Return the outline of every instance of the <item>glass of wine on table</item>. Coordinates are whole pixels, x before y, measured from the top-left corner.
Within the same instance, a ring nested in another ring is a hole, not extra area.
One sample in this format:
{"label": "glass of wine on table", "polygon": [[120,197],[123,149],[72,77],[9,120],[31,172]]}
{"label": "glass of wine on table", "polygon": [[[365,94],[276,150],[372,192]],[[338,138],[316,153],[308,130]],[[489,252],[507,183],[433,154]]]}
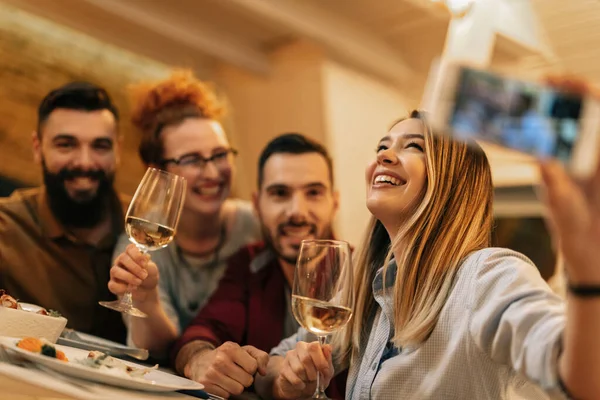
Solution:
{"label": "glass of wine on table", "polygon": [[[183,177],[161,170],[153,168],[149,168],[142,179],[129,206],[125,220],[125,228],[131,242],[136,245],[140,252],[145,253],[165,247],[173,240],[185,198],[186,182]],[[98,302],[102,306],[137,317],[147,317],[147,315],[133,306],[131,292],[129,291],[119,300]]]}
{"label": "glass of wine on table", "polygon": [[[350,247],[347,242],[332,240],[304,240],[302,242],[295,272],[292,296],[292,308],[295,317],[302,327],[317,336],[321,347],[325,344],[327,336],[341,329],[348,323],[352,316],[354,303],[353,291],[348,289],[353,289],[353,271]],[[312,399],[328,399],[321,385],[321,377],[318,373],[316,390]]]}

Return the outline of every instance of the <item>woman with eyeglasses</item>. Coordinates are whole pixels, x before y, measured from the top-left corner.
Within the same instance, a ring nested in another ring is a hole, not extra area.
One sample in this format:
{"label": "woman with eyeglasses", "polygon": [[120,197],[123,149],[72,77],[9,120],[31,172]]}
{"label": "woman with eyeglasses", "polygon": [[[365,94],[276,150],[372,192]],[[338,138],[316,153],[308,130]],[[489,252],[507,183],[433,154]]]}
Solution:
{"label": "woman with eyeglasses", "polygon": [[109,289],[118,296],[125,293],[129,285],[134,287],[133,298],[135,306],[147,314],[148,318],[128,318],[128,343],[149,350],[157,357],[164,356],[170,345],[204,305],[216,287],[225,270],[226,260],[244,245],[260,240],[260,226],[249,202],[229,198],[234,172],[234,158],[237,153],[230,143],[219,120],[223,113],[223,108],[207,85],[197,80],[188,71],[176,71],[170,78],[156,83],[138,85],[132,88],[134,102],[132,120],[142,134],[139,152],[144,163],[185,177],[187,181],[186,198],[174,242],[164,249],[153,252],[152,259],[140,253],[124,234],[116,248]]}

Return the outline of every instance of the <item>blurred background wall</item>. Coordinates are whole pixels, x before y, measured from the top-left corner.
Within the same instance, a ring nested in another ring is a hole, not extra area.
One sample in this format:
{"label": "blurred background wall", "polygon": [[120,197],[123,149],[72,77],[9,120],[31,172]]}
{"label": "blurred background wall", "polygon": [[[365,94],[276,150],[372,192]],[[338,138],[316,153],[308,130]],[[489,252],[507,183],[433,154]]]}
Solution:
{"label": "blurred background wall", "polygon": [[[339,236],[357,244],[369,215],[364,205],[363,167],[373,157],[374,145],[394,121],[420,105],[431,63],[438,57],[468,61],[522,77],[538,77],[548,72],[571,72],[592,80],[600,78],[600,37],[595,26],[600,17],[600,3],[583,0],[376,0],[39,0],[0,0],[0,195],[6,195],[16,187],[39,184],[40,170],[33,165],[30,147],[38,103],[49,90],[71,80],[86,79],[108,88],[122,112],[125,147],[117,185],[121,191],[132,193],[143,171],[137,155],[138,136],[128,122],[127,84],[166,76],[171,67],[191,67],[199,78],[214,82],[231,110],[224,124],[240,154],[235,195],[248,199],[256,185],[256,164],[259,152],[269,139],[283,132],[300,132],[327,143],[334,158],[336,184],[341,193],[341,209],[336,223]],[[489,151],[497,193],[495,243],[521,250],[535,260],[546,277],[554,267],[554,257],[542,217],[544,211],[534,195],[538,180],[532,160],[497,151]]]}
{"label": "blurred background wall", "polygon": [[37,108],[42,98],[51,90],[69,81],[76,80],[87,80],[106,87],[123,114],[122,130],[124,142],[124,155],[120,170],[128,172],[118,174],[117,184],[120,189],[130,192],[137,186],[142,168],[137,155],[138,138],[129,123],[128,106],[125,87],[138,79],[152,79],[169,72],[166,65],[121,49],[74,30],[9,6],[0,5],[0,176],[12,180],[4,186],[22,185],[26,186],[40,184],[41,175],[39,169],[33,163],[31,147],[32,133],[36,128]]}

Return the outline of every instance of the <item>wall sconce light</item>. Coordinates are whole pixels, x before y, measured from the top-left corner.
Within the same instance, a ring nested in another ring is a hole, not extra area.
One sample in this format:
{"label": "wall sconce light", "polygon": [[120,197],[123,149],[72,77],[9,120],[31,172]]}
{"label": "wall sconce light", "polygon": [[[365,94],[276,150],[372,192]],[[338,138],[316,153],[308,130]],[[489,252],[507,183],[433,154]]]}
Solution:
{"label": "wall sconce light", "polygon": [[474,5],[476,0],[430,0],[435,4],[441,6],[451,14],[452,18],[462,18],[468,14]]}

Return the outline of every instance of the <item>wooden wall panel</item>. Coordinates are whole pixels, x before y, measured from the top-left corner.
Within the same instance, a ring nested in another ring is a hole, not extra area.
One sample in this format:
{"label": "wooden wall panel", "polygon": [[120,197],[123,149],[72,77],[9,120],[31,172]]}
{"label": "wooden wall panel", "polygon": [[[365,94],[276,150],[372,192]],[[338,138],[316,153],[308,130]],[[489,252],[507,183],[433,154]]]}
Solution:
{"label": "wooden wall panel", "polygon": [[40,182],[41,175],[38,167],[34,165],[31,152],[31,132],[35,129],[37,106],[47,92],[71,80],[87,80],[105,87],[109,92],[122,113],[121,131],[124,137],[121,170],[117,175],[117,188],[126,192],[133,192],[143,172],[143,168],[137,155],[138,135],[129,123],[129,113],[126,86],[135,81],[165,76],[169,72],[166,66],[102,42],[57,24],[0,3],[0,175],[29,184],[36,184]]}

